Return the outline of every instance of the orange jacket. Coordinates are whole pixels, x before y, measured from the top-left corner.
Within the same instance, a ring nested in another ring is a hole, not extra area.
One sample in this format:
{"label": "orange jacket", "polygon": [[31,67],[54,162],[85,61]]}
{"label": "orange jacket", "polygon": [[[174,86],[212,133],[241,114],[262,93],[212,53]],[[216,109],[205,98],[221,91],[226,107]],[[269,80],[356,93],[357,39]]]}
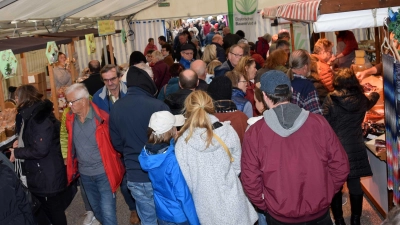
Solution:
{"label": "orange jacket", "polygon": [[322,61],[317,54],[312,54],[311,57],[315,57],[313,58],[317,59],[317,63],[319,79],[329,92],[331,92],[334,90],[333,85],[333,72],[331,68],[330,69],[330,65]]}
{"label": "orange jacket", "polygon": [[[106,174],[107,176],[113,193],[115,193],[121,182],[122,181],[125,170],[120,158],[120,154],[116,152],[111,143],[111,140],[109,134],[109,126],[108,122],[109,115],[104,111],[100,109],[94,104],[91,101],[90,103],[93,108],[96,120],[96,139]],[[73,142],[73,127],[75,116],[70,110],[66,117],[66,128],[68,132],[68,141],[67,164],[67,173],[68,185],[75,179],[79,176],[78,169],[78,164],[75,150]]]}

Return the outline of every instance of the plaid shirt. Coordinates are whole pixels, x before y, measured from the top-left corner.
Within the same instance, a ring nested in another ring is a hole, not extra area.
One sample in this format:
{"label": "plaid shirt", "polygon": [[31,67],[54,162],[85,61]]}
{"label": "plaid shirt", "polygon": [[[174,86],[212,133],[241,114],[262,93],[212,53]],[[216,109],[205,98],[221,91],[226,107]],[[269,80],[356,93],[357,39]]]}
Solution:
{"label": "plaid shirt", "polygon": [[317,93],[317,92],[311,81],[310,81],[305,77],[300,75],[294,74],[294,78],[292,81],[293,92],[291,100],[291,103],[296,104],[300,107],[310,112],[322,115],[322,111],[321,107],[319,103],[319,99]]}

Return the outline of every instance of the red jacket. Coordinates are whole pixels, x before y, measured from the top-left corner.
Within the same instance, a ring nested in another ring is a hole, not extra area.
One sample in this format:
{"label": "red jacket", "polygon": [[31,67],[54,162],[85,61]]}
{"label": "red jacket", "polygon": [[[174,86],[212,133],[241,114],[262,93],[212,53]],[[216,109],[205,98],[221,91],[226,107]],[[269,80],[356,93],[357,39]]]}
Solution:
{"label": "red jacket", "polygon": [[204,36],[205,36],[209,33],[212,26],[209,22],[205,22],[204,27],[203,25],[203,30]]}
{"label": "red jacket", "polygon": [[167,84],[171,77],[171,75],[169,71],[169,66],[162,60],[161,60],[157,62],[151,67],[153,72],[153,80],[159,92],[165,84]]}
{"label": "red jacket", "polygon": [[255,50],[250,50],[251,57],[262,67],[264,66],[265,61],[263,57],[259,54],[254,51]]}
{"label": "red jacket", "polygon": [[[100,109],[94,104],[91,102],[94,112],[96,120],[96,138],[102,159],[103,165],[111,187],[113,193],[115,193],[119,186],[124,176],[125,170],[120,158],[120,154],[116,152],[111,143],[111,140],[109,134],[109,127],[108,123],[109,115],[104,111]],[[78,164],[75,150],[73,142],[73,127],[75,116],[70,110],[66,117],[66,128],[68,132],[68,141],[67,164],[67,173],[68,185],[75,179],[79,176],[78,169]]]}
{"label": "red jacket", "polygon": [[358,50],[358,44],[356,39],[353,33],[354,32],[348,31],[347,30],[344,36],[345,37],[339,37],[337,38],[337,42],[343,41],[345,43],[345,47],[343,51],[341,53],[345,56],[349,54],[355,50]]}
{"label": "red jacket", "polygon": [[245,98],[250,101],[250,102],[252,105],[253,112],[253,116],[255,116],[259,115],[259,114],[255,106],[254,93],[255,84],[253,82],[249,81],[248,84],[246,91],[246,93]]}
{"label": "red jacket", "polygon": [[265,59],[268,51],[269,51],[269,43],[262,37],[258,37],[258,40],[256,48],[256,52],[259,54]]}
{"label": "red jacket", "polygon": [[246,132],[243,140],[241,162],[241,178],[243,187],[250,201],[259,208],[266,211],[274,218],[285,223],[299,223],[316,219],[328,211],[333,195],[338,191],[347,178],[349,171],[349,164],[347,155],[335,133],[325,119],[320,115],[310,113],[305,121],[297,130],[285,137],[278,135],[266,123],[264,118],[252,125]]}

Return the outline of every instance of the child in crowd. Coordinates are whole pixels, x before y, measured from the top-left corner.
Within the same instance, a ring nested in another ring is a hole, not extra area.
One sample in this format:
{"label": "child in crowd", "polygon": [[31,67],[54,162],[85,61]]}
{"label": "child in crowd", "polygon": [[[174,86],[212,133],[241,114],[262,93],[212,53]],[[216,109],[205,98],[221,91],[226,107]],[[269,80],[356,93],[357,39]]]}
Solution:
{"label": "child in crowd", "polygon": [[152,114],[149,124],[148,133],[149,140],[144,147],[139,157],[140,164],[143,170],[148,172],[154,191],[154,198],[159,225],[173,224],[180,225],[195,225],[200,224],[197,215],[192,197],[181,171],[174,152],[175,146],[174,139],[177,133],[176,127],[184,125],[184,117],[180,115],[173,116],[169,111],[160,111]]}

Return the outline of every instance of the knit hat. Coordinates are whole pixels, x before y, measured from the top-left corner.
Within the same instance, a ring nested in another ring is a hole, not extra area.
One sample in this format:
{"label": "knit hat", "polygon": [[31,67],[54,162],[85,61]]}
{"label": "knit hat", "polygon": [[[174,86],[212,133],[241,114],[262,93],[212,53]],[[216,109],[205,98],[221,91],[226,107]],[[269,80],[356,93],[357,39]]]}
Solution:
{"label": "knit hat", "polygon": [[230,79],[228,77],[224,76],[220,76],[213,78],[207,89],[208,94],[216,101],[219,100],[231,100],[232,96],[232,83]]}
{"label": "knit hat", "polygon": [[131,66],[128,71],[126,81],[128,89],[130,87],[138,87],[144,90],[150,94],[154,96],[157,92],[157,88],[154,82],[150,77],[147,72],[135,66]]}
{"label": "knit hat", "polygon": [[193,50],[194,52],[194,46],[191,44],[185,44],[181,46],[181,51],[189,50]]}
{"label": "knit hat", "polygon": [[[289,93],[291,88],[291,84],[290,80],[286,74],[281,71],[275,70],[270,70],[262,75],[260,81],[261,86],[260,89],[266,93],[269,94],[287,94]],[[277,92],[276,87],[280,85],[287,85],[289,89],[280,90],[282,91],[278,91]]]}
{"label": "knit hat", "polygon": [[153,130],[153,134],[158,135],[162,134],[168,131],[173,127],[176,127],[183,126],[185,119],[183,115],[174,115],[168,111],[161,111],[153,113],[150,119],[149,126]]}
{"label": "knit hat", "polygon": [[263,36],[263,40],[264,39],[269,43],[271,41],[272,37],[269,33],[267,33]]}

